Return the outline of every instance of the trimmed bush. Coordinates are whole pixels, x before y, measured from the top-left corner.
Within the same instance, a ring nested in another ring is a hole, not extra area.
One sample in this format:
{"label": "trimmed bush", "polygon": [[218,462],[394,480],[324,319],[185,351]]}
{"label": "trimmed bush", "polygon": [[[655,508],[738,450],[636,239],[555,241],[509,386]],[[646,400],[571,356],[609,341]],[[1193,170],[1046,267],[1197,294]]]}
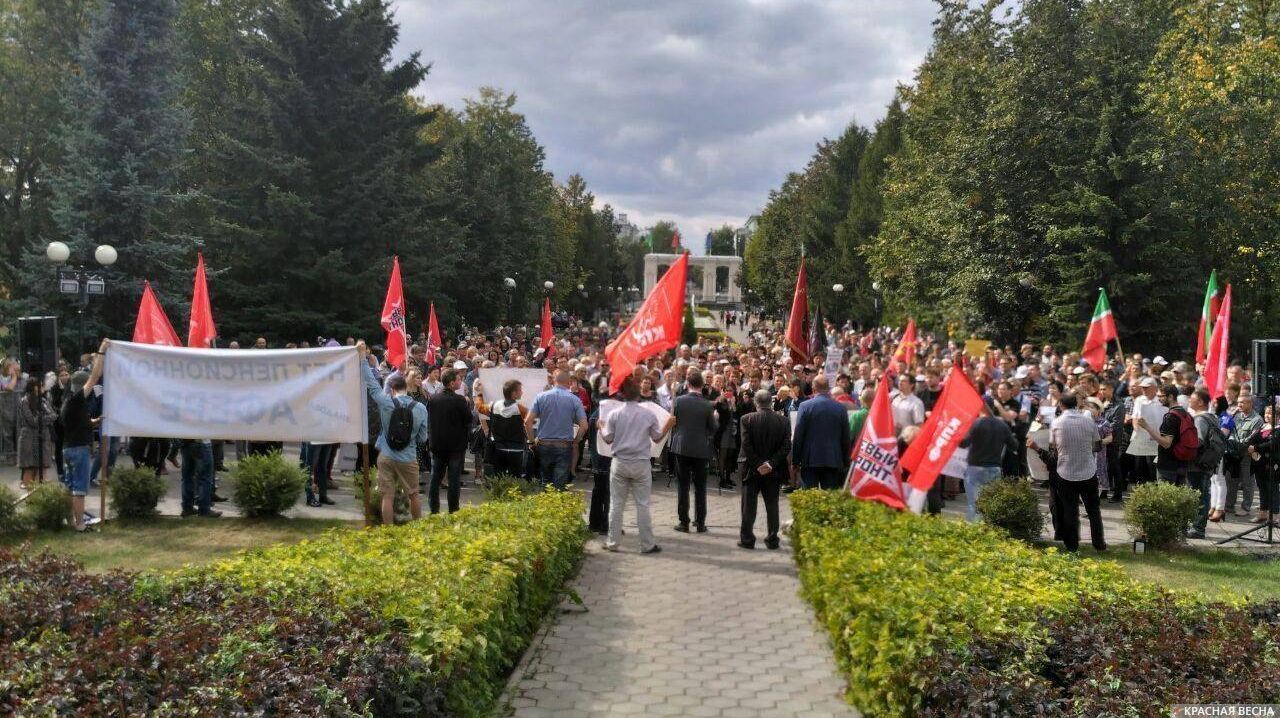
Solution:
{"label": "trimmed bush", "polygon": [[933,672],[924,659],[940,650],[966,645],[981,636],[997,641],[1036,636],[1044,619],[1078,614],[1081,597],[1142,603],[1154,600],[1159,590],[1131,581],[1117,564],[1065,557],[1054,548],[1043,550],[1007,538],[1002,531],[984,525],[928,518],[853,499],[844,493],[810,490],[791,493],[794,551],[804,594],[829,634],[837,664],[848,682],[847,697],[867,716],[910,716],[921,709],[923,696],[931,683],[949,678]]}
{"label": "trimmed bush", "polygon": [[17,501],[18,497],[13,491],[6,486],[0,485],[0,534],[19,532],[25,528],[25,522],[19,512]]}
{"label": "trimmed bush", "polygon": [[167,484],[152,469],[144,468],[126,468],[112,471],[108,483],[108,490],[111,507],[120,519],[146,519],[154,516],[159,501],[167,491]]}
{"label": "trimmed bush", "polygon": [[36,486],[21,505],[22,520],[31,527],[40,530],[56,531],[65,528],[71,519],[72,504],[70,492],[60,483],[46,482]]}
{"label": "trimmed bush", "polygon": [[1012,538],[1032,542],[1040,539],[1044,524],[1044,516],[1040,509],[1039,496],[1026,479],[1008,478],[990,483],[983,488],[976,501],[976,506],[985,523],[1004,530]]}
{"label": "trimmed bush", "polygon": [[278,516],[294,506],[305,489],[308,478],[307,473],[292,462],[285,460],[278,451],[265,455],[247,456],[239,461],[233,473],[234,488],[231,499],[245,516],[254,518]]}
{"label": "trimmed bush", "polygon": [[1189,487],[1173,485],[1162,481],[1137,485],[1125,502],[1124,511],[1130,532],[1136,538],[1143,537],[1152,548],[1168,548],[1185,541],[1185,536],[1196,516],[1200,505],[1200,493]]}
{"label": "trimmed bush", "polygon": [[516,500],[539,493],[541,489],[537,482],[504,473],[486,477],[483,487],[486,501],[509,501]]}
{"label": "trimmed bush", "polygon": [[485,504],[399,526],[359,531],[331,531],[319,539],[252,552],[206,567],[187,570],[190,580],[210,581],[265,595],[273,607],[297,601],[299,596],[318,596],[336,609],[369,614],[401,628],[413,653],[432,669],[432,676],[446,687],[445,707],[449,714],[470,717],[487,715],[511,668],[582,555],[586,534],[581,496],[567,492],[550,492],[522,500]]}

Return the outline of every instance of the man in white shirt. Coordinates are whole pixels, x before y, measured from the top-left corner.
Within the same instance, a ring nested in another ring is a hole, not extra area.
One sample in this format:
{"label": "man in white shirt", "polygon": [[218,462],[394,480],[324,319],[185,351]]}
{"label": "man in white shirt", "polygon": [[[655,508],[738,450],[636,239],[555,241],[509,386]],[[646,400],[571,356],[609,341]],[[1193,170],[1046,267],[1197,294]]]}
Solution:
{"label": "man in white shirt", "polygon": [[916,381],[915,376],[904,373],[898,377],[898,391],[891,400],[891,411],[894,423],[895,432],[900,434],[903,429],[909,426],[918,426],[924,423],[925,417],[925,409],[923,401],[915,395]]}
{"label": "man in white shirt", "polygon": [[1138,425],[1138,420],[1145,418],[1150,425],[1158,427],[1163,417],[1164,412],[1163,407],[1157,399],[1158,383],[1153,377],[1143,377],[1138,383],[1140,394],[1134,398],[1133,409],[1128,420],[1133,427],[1130,444],[1125,452],[1133,458],[1135,484],[1149,482],[1155,480],[1155,462],[1158,446],[1156,442],[1147,431]]}
{"label": "man in white shirt", "polygon": [[675,423],[675,416],[671,417],[665,426],[659,428],[657,416],[638,403],[640,393],[638,381],[628,376],[621,384],[621,393],[625,401],[623,407],[611,413],[605,421],[598,422],[602,439],[613,447],[613,457],[610,470],[610,515],[608,533],[604,546],[606,550],[617,551],[627,495],[634,494],[636,504],[641,553],[652,554],[661,550],[654,540],[649,504],[651,485],[650,450],[652,442],[659,441]]}

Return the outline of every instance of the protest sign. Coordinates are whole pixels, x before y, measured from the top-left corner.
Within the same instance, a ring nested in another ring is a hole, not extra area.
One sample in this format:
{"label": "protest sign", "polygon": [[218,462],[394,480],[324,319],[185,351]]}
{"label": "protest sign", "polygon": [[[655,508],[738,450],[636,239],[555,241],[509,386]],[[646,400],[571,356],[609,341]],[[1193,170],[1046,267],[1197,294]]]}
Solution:
{"label": "protest sign", "polygon": [[104,362],[104,434],[111,436],[269,441],[353,442],[365,441],[367,397],[354,346],[297,350],[257,350],[193,349],[118,342],[111,343]]}
{"label": "protest sign", "polygon": [[[640,406],[654,414],[658,421],[659,428],[664,427],[671,416],[667,411],[657,404],[652,402],[641,402]],[[599,404],[599,418],[602,422],[607,420],[608,416],[623,407],[624,402],[612,399],[606,399]],[[599,431],[597,432],[596,441],[596,449],[601,456],[613,457],[612,446],[605,442]],[[669,438],[669,432],[659,442],[651,442],[650,456],[657,459]]]}
{"label": "protest sign", "polygon": [[535,368],[484,368],[479,370],[477,381],[481,382],[482,394],[485,402],[490,405],[503,398],[502,390],[505,383],[512,379],[521,381],[523,393],[519,403],[527,409],[530,409],[537,394],[548,388],[548,374],[545,369]]}

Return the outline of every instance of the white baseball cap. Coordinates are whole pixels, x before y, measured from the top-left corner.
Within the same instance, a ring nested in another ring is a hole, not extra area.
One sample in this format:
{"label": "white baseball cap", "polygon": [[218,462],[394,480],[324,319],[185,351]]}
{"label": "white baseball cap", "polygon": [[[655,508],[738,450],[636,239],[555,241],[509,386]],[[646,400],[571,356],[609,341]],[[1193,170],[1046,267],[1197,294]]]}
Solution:
{"label": "white baseball cap", "polygon": [[457,361],[453,364],[453,368],[457,370],[464,370],[468,369],[468,365],[462,361]]}

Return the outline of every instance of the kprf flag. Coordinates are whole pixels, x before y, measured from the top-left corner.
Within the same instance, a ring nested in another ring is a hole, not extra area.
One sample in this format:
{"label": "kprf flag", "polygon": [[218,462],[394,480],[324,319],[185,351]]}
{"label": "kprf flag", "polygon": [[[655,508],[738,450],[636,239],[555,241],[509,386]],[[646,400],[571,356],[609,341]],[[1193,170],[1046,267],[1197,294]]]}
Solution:
{"label": "kprf flag", "polygon": [[207,286],[205,266],[202,253],[198,253],[198,260],[195,275],[189,321],[189,330],[187,346],[193,348],[209,348],[217,334],[211,311],[211,304]]}
{"label": "kprf flag", "polygon": [[984,402],[964,372],[963,366],[959,366],[950,372],[944,384],[942,391],[916,439],[908,446],[901,459],[901,466],[910,472],[909,485],[918,492],[927,492],[968,433],[970,428],[983,411]]}
{"label": "kprf flag", "polygon": [[902,337],[896,349],[893,357],[899,366],[899,370],[909,369],[913,364],[916,356],[918,345],[916,324],[913,318],[909,318],[908,323]]}
{"label": "kprf flag", "polygon": [[786,343],[790,349],[793,362],[798,364],[806,362],[810,359],[809,348],[809,323],[808,288],[805,259],[802,255],[800,262],[792,303],[785,336]]}
{"label": "kprf flag", "polygon": [[1231,302],[1231,285],[1227,284],[1225,291],[1214,325],[1207,356],[1205,360],[1204,376],[1205,386],[1212,399],[1216,400],[1225,394],[1227,360],[1229,341]]}
{"label": "kprf flag", "polygon": [[386,331],[386,361],[389,366],[400,367],[407,357],[407,336],[405,326],[406,316],[400,269],[398,257],[394,257],[391,276],[381,315],[381,325]]}
{"label": "kprf flag", "polygon": [[548,351],[554,342],[554,337],[551,316],[549,297],[544,300],[541,322],[539,347]]}
{"label": "kprf flag", "polygon": [[1195,359],[1196,363],[1203,363],[1207,358],[1213,330],[1213,321],[1219,312],[1222,299],[1222,290],[1218,284],[1216,270],[1213,270],[1209,279],[1204,299],[1197,337]]}
{"label": "kprf flag", "polygon": [[1108,342],[1119,339],[1114,320],[1104,288],[1102,289],[1097,302],[1082,349],[1082,356],[1095,371],[1101,371],[1105,365],[1106,357],[1106,349]]}
{"label": "kprf flag", "polygon": [[611,371],[610,394],[617,391],[626,377],[630,375],[637,364],[644,359],[676,346],[680,340],[684,307],[689,254],[685,253],[664,274],[629,325],[606,347],[605,355]]}
{"label": "kprf flag", "polygon": [[878,385],[875,397],[854,451],[853,459],[847,481],[847,488],[854,497],[866,500],[877,501],[901,510],[906,507],[906,491],[900,477],[899,457],[888,392],[889,382],[881,380]]}
{"label": "kprf flag", "polygon": [[181,343],[177,335],[148,282],[144,282],[144,287],[132,338],[133,343],[180,347]]}
{"label": "kprf flag", "polygon": [[438,323],[437,316],[434,307],[434,301],[429,305],[429,313],[428,330],[426,354],[426,361],[428,365],[434,365],[437,361],[438,352],[442,347],[442,338]]}

